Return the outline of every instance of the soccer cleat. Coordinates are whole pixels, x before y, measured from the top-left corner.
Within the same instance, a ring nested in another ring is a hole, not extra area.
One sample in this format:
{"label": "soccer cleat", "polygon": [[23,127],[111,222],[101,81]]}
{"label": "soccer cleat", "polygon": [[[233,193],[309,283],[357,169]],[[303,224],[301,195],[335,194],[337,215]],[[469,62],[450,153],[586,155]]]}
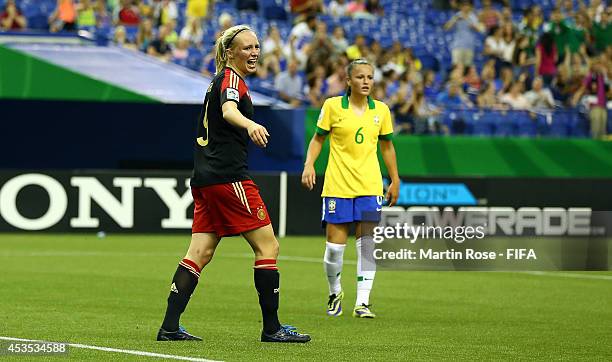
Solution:
{"label": "soccer cleat", "polygon": [[329,296],[329,299],[327,309],[327,315],[336,317],[342,315],[342,307],[341,302],[344,296],[344,294],[342,290],[339,294],[333,294]]}
{"label": "soccer cleat", "polygon": [[157,341],[202,341],[202,338],[190,334],[181,326],[179,326],[179,330],[171,332],[167,331],[162,328],[159,329],[157,336]]}
{"label": "soccer cleat", "polygon": [[375,314],[371,312],[369,308],[370,306],[371,305],[361,304],[363,305],[355,306],[355,307],[353,311],[353,317],[362,318],[375,318],[376,316]]}
{"label": "soccer cleat", "polygon": [[266,334],[263,330],[261,336],[261,342],[269,342],[292,343],[305,343],[310,341],[311,337],[307,334],[302,334],[297,332],[295,327],[292,326],[282,325],[280,329],[276,333],[272,334]]}

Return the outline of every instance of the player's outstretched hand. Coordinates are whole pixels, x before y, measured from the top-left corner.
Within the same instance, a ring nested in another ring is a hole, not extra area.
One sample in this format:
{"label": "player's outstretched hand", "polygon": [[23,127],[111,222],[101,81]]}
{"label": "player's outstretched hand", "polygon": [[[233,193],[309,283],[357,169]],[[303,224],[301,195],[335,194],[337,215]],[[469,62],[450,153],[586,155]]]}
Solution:
{"label": "player's outstretched hand", "polygon": [[248,127],[247,131],[249,136],[254,143],[258,146],[263,148],[267,146],[269,134],[265,127],[254,122]]}
{"label": "player's outstretched hand", "polygon": [[389,206],[394,206],[396,203],[398,199],[399,193],[399,182],[394,182],[392,181],[388,188],[387,192],[385,196]]}
{"label": "player's outstretched hand", "polygon": [[316,175],[315,171],[314,166],[310,165],[305,165],[302,175],[301,182],[302,180],[302,185],[309,190],[312,190],[314,186],[316,183]]}

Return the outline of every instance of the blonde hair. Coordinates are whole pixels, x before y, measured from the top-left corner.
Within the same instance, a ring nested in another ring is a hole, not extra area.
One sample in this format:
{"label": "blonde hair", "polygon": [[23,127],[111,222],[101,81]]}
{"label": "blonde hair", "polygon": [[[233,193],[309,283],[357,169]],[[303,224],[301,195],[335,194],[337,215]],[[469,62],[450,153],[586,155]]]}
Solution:
{"label": "blonde hair", "polygon": [[245,25],[236,25],[225,30],[219,37],[216,42],[215,46],[216,50],[215,63],[217,73],[226,67],[228,59],[227,56],[227,50],[230,49],[234,39],[238,33],[245,31],[253,31],[249,26]]}

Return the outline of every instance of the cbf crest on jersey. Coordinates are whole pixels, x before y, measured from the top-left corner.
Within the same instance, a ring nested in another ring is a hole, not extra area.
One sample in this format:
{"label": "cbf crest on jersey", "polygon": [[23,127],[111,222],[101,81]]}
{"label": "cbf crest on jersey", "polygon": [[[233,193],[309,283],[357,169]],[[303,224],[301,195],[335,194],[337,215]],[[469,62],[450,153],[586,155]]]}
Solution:
{"label": "cbf crest on jersey", "polygon": [[334,199],[330,199],[328,202],[328,212],[331,213],[335,213],[336,205],[336,201]]}

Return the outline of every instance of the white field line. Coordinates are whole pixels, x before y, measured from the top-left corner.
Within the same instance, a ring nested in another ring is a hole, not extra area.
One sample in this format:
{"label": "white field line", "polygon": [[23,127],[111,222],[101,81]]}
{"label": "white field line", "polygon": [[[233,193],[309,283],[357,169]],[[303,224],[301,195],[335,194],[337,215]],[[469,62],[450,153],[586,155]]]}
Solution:
{"label": "white field line", "polygon": [[537,276],[559,277],[568,278],[587,279],[608,280],[612,281],[612,275],[590,274],[575,273],[557,272],[530,271],[526,271],[521,273]]}
{"label": "white field line", "polygon": [[[83,251],[61,251],[57,252],[53,251],[29,252],[0,252],[0,257],[56,257],[73,256],[77,257],[88,256],[100,256],[109,257],[113,256],[124,257],[165,257],[172,256],[179,257],[184,254],[177,252],[111,252],[103,252],[97,251],[93,252]],[[551,272],[539,271],[515,271],[506,273],[515,273],[546,277],[572,278],[577,279],[604,280],[612,280],[612,275],[573,273],[550,271]],[[322,258],[281,255],[277,259],[283,261],[301,262],[321,264]],[[248,253],[221,253],[216,256],[218,258],[229,258],[252,259],[254,254]],[[344,259],[344,264],[349,265],[356,265],[356,260],[348,260]]]}
{"label": "white field line", "polygon": [[202,358],[190,357],[157,353],[142,351],[121,349],[81,344],[75,343],[53,342],[38,340],[26,339],[0,336],[0,340],[20,342],[41,343],[63,343],[68,346],[75,348],[78,348],[96,350],[106,352],[119,353],[142,356],[168,359],[189,361],[204,362],[215,362],[217,361]]}

